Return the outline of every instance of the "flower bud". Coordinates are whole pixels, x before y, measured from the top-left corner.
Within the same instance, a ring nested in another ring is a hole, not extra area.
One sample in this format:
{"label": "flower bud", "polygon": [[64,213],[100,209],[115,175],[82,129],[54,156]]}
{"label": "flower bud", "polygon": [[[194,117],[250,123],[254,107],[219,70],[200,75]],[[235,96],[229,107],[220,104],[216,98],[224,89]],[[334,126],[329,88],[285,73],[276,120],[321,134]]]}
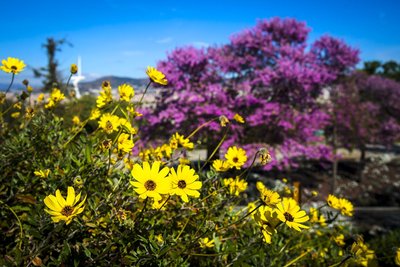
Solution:
{"label": "flower bud", "polygon": [[76,64],[71,64],[70,69],[71,74],[76,74],[78,72],[78,68]]}

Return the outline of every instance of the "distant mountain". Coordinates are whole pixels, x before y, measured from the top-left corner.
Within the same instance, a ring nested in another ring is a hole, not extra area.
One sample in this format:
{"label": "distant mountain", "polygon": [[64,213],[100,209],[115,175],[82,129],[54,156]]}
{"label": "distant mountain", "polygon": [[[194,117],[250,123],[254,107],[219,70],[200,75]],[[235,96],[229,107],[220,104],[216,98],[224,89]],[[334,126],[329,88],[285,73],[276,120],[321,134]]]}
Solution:
{"label": "distant mountain", "polygon": [[128,83],[134,87],[135,91],[139,91],[144,90],[144,89],[147,85],[150,79],[146,78],[132,78],[126,77],[108,76],[104,76],[93,81],[87,82],[80,82],[78,85],[81,93],[83,93],[100,90],[102,82],[106,80],[110,82],[113,89],[115,89],[120,85],[124,83]]}

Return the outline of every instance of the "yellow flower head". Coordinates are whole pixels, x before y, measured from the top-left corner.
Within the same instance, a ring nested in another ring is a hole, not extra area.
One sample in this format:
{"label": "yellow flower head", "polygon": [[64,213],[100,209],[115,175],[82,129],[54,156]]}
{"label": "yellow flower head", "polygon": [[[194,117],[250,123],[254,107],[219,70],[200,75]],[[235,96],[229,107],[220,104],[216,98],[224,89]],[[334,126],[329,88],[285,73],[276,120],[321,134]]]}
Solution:
{"label": "yellow flower head", "polygon": [[400,266],[400,248],[397,248],[395,257],[395,261],[396,265]]}
{"label": "yellow flower head", "polygon": [[111,139],[107,139],[102,141],[100,146],[103,151],[108,150],[112,147],[112,141]]}
{"label": "yellow flower head", "polygon": [[68,187],[67,199],[64,199],[61,194],[57,188],[55,195],[48,195],[44,200],[45,205],[49,208],[44,210],[52,216],[52,220],[56,223],[62,220],[65,220],[67,225],[71,222],[74,217],[81,213],[84,209],[83,205],[86,199],[86,195],[80,203],[78,203],[81,197],[81,192],[76,197],[74,187]]}
{"label": "yellow flower head", "polygon": [[3,59],[2,62],[2,66],[0,66],[0,69],[5,72],[8,73],[18,74],[19,72],[23,71],[23,70],[26,66],[23,61],[16,58],[8,57],[7,60]]}
{"label": "yellow flower head", "polygon": [[127,84],[123,84],[118,87],[119,94],[122,101],[130,102],[131,99],[134,95],[134,89],[131,85]]}
{"label": "yellow flower head", "polygon": [[202,186],[202,182],[198,181],[199,177],[191,167],[186,165],[179,165],[176,172],[172,167],[171,172],[169,176],[172,186],[171,191],[171,195],[175,194],[181,197],[184,202],[189,202],[188,196],[193,196],[191,197],[197,198],[201,195],[199,191]]}
{"label": "yellow flower head", "polygon": [[260,148],[258,152],[259,156],[259,159],[261,164],[264,165],[268,164],[272,159],[272,158],[269,152],[266,148],[261,148],[261,150]]}
{"label": "yellow flower head", "polygon": [[244,192],[247,188],[248,183],[244,180],[237,176],[234,180],[233,178],[225,179],[223,180],[225,186],[228,186],[229,192],[232,195],[238,196],[241,192]]}
{"label": "yellow flower head", "polygon": [[194,148],[194,144],[187,138],[186,138],[178,133],[176,133],[171,137],[170,142],[170,147],[173,149],[175,149],[179,147],[180,146],[182,147],[190,150]]}
{"label": "yellow flower head", "polygon": [[58,103],[62,101],[65,97],[65,96],[58,88],[54,88],[51,93],[50,98],[54,103]]}
{"label": "yellow flower head", "polygon": [[344,198],[340,198],[339,200],[338,198],[338,210],[340,210],[341,214],[347,216],[353,216],[353,210],[354,212],[353,204],[348,200]]}
{"label": "yellow flower head", "polygon": [[146,73],[152,82],[162,85],[167,85],[168,83],[168,82],[164,74],[156,69],[156,68],[148,66],[147,69]]}
{"label": "yellow flower head", "polygon": [[119,117],[115,115],[111,115],[110,113],[104,113],[100,119],[99,123],[99,127],[103,129],[107,134],[110,134],[114,132],[115,131],[117,131],[120,124],[119,121],[120,118]]}
{"label": "yellow flower head", "polygon": [[217,159],[213,161],[212,167],[218,172],[223,172],[227,171],[230,167],[228,163],[225,161],[218,159]]}
{"label": "yellow flower head", "polygon": [[257,211],[254,216],[254,219],[259,226],[261,226],[261,229],[263,236],[264,241],[268,244],[271,244],[272,240],[272,235],[276,233],[277,232],[276,228],[280,221],[277,217],[277,212],[276,214],[275,210],[270,207],[266,206],[261,206]]}
{"label": "yellow flower head", "polygon": [[38,95],[37,100],[38,103],[42,102],[44,99],[44,94],[42,93]]}
{"label": "yellow flower head", "polygon": [[79,117],[78,116],[74,116],[72,119],[72,123],[75,125],[80,125],[81,122]]}
{"label": "yellow flower head", "polygon": [[130,122],[124,118],[120,118],[119,121],[119,127],[120,127],[126,132],[133,135],[137,133],[137,130],[134,128],[132,126]]}
{"label": "yellow flower head", "polygon": [[352,253],[354,258],[357,263],[363,266],[369,266],[369,262],[373,260],[375,257],[375,253],[373,250],[369,249],[362,238],[363,237],[358,237],[356,241],[352,245],[350,251]]}
{"label": "yellow flower head", "polygon": [[222,114],[219,118],[220,123],[221,127],[226,127],[226,125],[230,123],[229,119],[225,116],[223,115]]}
{"label": "yellow flower head", "polygon": [[228,164],[232,167],[234,167],[237,169],[239,169],[246,163],[247,159],[246,151],[241,148],[238,148],[235,146],[231,147],[229,147],[225,155],[226,160]]}
{"label": "yellow flower head", "polygon": [[35,113],[33,108],[31,107],[26,107],[25,112],[25,118],[27,119],[31,119],[34,115]]}
{"label": "yellow flower head", "polygon": [[309,217],[304,210],[300,210],[299,206],[295,200],[291,198],[283,198],[283,200],[279,203],[277,205],[276,211],[279,219],[283,222],[289,227],[301,232],[301,228],[303,228],[308,229],[309,227],[302,224],[300,223],[303,223],[309,220]]}
{"label": "yellow flower head", "polygon": [[37,176],[41,178],[47,178],[50,173],[50,171],[51,170],[48,169],[44,170],[34,171],[35,176]]}
{"label": "yellow flower head", "polygon": [[235,114],[233,118],[233,119],[239,123],[243,123],[241,124],[245,123],[245,122],[244,118],[240,115],[239,114]]}
{"label": "yellow flower head", "polygon": [[[272,190],[265,188],[262,190],[259,189],[259,186],[257,186],[260,192],[260,197],[262,201],[265,205],[273,207],[279,203],[280,203],[281,199],[280,200],[280,195],[276,192]],[[259,185],[259,183],[256,184]]]}
{"label": "yellow flower head", "polygon": [[99,109],[97,108],[93,108],[95,109],[92,109],[89,119],[90,120],[95,120],[101,116],[101,113]]}
{"label": "yellow flower head", "polygon": [[103,81],[102,84],[102,90],[96,101],[96,105],[98,108],[102,108],[103,107],[109,103],[112,102],[112,92],[111,85],[109,81]]}
{"label": "yellow flower head", "polygon": [[339,199],[335,196],[331,194],[329,194],[326,200],[328,205],[333,208],[336,209],[338,209]]}
{"label": "yellow flower head", "polygon": [[327,226],[326,225],[326,219],[324,215],[323,214],[319,214],[318,210],[314,208],[310,208],[310,222],[312,223],[319,224],[323,227]]}
{"label": "yellow flower head", "polygon": [[203,248],[210,248],[214,247],[214,241],[212,238],[210,241],[208,237],[204,238],[200,238],[199,243],[200,247]]}
{"label": "yellow flower head", "polygon": [[343,234],[339,234],[338,236],[334,236],[333,239],[338,246],[344,246],[345,244],[344,240],[345,238]]}
{"label": "yellow flower head", "polygon": [[70,69],[70,73],[72,74],[76,74],[78,72],[78,68],[76,64],[71,64]]}
{"label": "yellow flower head", "polygon": [[165,167],[160,170],[160,162],[156,161],[151,165],[147,162],[143,162],[143,168],[139,164],[135,164],[132,169],[131,174],[136,181],[130,181],[131,185],[135,187],[135,191],[138,193],[140,198],[145,199],[148,197],[154,198],[155,201],[158,201],[162,199],[161,194],[169,194],[171,190],[171,181],[167,177],[170,171],[168,167]]}
{"label": "yellow flower head", "polygon": [[125,133],[121,133],[119,137],[118,138],[118,149],[123,151],[123,152],[127,153],[131,152],[133,147],[134,147],[134,144],[132,140],[130,140],[130,135]]}
{"label": "yellow flower head", "polygon": [[14,104],[13,107],[13,108],[17,109],[21,109],[22,107],[22,103],[20,102],[18,102]]}
{"label": "yellow flower head", "polygon": [[20,112],[13,112],[11,115],[12,118],[18,118],[20,116]]}

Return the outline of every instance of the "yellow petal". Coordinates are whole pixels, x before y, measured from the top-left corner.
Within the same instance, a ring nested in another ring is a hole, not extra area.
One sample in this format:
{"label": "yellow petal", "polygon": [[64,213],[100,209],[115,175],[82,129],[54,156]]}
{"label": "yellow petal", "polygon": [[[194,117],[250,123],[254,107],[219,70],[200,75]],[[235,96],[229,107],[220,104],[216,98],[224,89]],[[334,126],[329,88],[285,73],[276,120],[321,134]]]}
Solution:
{"label": "yellow petal", "polygon": [[75,192],[74,188],[69,186],[68,189],[67,197],[66,201],[66,205],[71,206],[73,206],[75,201]]}
{"label": "yellow petal", "polygon": [[66,206],[66,202],[64,198],[62,196],[60,192],[61,191],[57,189],[56,192],[56,196],[57,200],[61,207],[65,207]]}
{"label": "yellow petal", "polygon": [[59,204],[56,197],[53,195],[48,195],[44,200],[45,205],[50,209],[56,211],[60,212],[62,209],[62,208]]}

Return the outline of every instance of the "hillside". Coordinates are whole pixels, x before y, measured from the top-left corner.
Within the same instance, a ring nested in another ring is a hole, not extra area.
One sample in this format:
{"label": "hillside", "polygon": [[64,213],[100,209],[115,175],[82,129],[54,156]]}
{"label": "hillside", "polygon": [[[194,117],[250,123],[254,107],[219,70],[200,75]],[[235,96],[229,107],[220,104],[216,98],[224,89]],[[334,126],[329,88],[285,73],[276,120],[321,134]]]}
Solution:
{"label": "hillside", "polygon": [[100,89],[101,87],[102,82],[106,80],[110,81],[113,88],[115,88],[119,85],[125,83],[127,83],[131,85],[136,89],[134,90],[140,91],[144,89],[149,81],[148,78],[132,78],[126,77],[108,76],[104,76],[102,77],[97,79],[93,81],[87,82],[82,82],[78,85],[81,92],[81,93],[85,93],[91,91]]}

